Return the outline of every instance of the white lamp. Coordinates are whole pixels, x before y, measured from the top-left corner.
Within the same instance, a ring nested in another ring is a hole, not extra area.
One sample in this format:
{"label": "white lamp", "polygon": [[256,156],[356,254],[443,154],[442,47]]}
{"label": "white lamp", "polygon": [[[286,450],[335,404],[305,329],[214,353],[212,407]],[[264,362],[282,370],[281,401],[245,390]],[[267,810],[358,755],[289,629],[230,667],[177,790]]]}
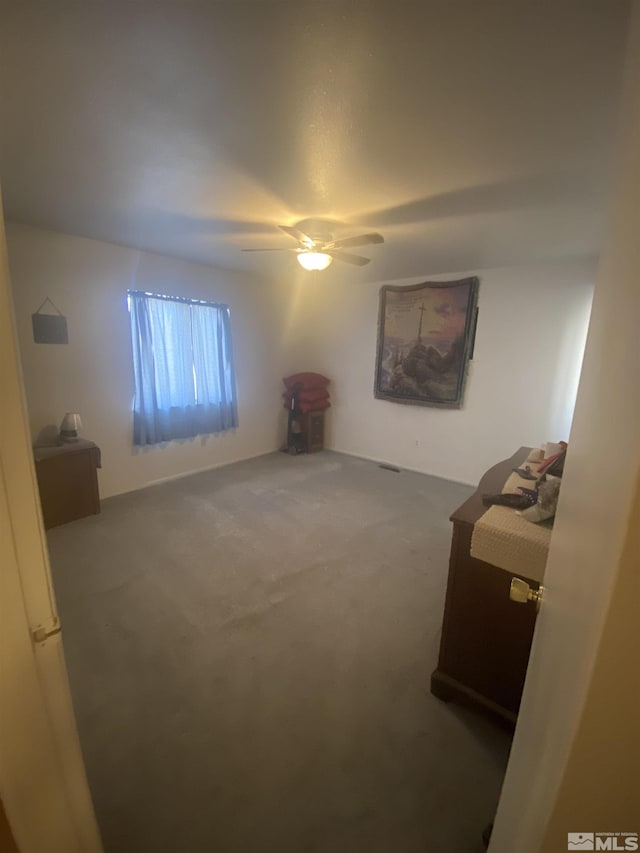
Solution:
{"label": "white lamp", "polygon": [[78,413],[72,413],[68,412],[65,415],[61,424],[60,431],[60,435],[63,441],[76,441],[78,438],[78,431],[82,428],[82,424],[80,416]]}
{"label": "white lamp", "polygon": [[298,252],[297,257],[298,263],[305,269],[309,271],[320,271],[326,269],[332,262],[333,258],[328,254],[322,252],[310,250],[311,251]]}

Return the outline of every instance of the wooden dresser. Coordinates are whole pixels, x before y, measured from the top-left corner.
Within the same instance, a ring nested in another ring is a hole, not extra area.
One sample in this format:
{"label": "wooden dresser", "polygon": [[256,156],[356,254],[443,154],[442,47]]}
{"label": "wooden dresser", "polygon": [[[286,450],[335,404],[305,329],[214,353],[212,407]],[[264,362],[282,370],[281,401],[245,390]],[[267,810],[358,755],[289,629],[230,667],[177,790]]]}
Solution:
{"label": "wooden dresser", "polygon": [[54,447],[34,447],[35,465],[45,530],[86,516],[100,513],[100,503],[97,474],[97,469],[100,465],[100,449],[91,441],[81,439]]}
{"label": "wooden dresser", "polygon": [[448,580],[438,666],[431,676],[431,692],[443,700],[455,700],[482,710],[511,727],[515,724],[527,667],[537,610],[533,604],[522,605],[510,601],[509,594],[512,577],[521,577],[535,589],[539,587],[538,583],[522,575],[516,575],[470,556],[471,542],[474,525],[487,509],[482,503],[482,495],[500,493],[513,467],[518,467],[526,458],[529,448],[522,447],[510,458],[492,467],[482,478],[475,493],[452,514],[453,529]]}

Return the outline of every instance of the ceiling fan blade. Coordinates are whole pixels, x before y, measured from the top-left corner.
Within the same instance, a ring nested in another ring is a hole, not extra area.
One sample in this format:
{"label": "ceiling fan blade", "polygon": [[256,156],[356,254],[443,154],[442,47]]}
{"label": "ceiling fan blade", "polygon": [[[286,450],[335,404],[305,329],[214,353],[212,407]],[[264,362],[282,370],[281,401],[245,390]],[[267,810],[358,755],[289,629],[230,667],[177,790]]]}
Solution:
{"label": "ceiling fan blade", "polygon": [[267,248],[257,249],[249,248],[241,249],[242,252],[298,252],[298,249],[290,248],[278,247],[276,248]]}
{"label": "ceiling fan blade", "polygon": [[370,259],[365,257],[330,249],[323,248],[323,252],[329,255],[333,258],[337,260],[349,263],[354,265],[363,266],[369,263]]}
{"label": "ceiling fan blade", "polygon": [[324,244],[326,249],[337,249],[362,246],[366,245],[383,243],[384,239],[382,235],[378,233],[368,233],[352,237],[334,240]]}
{"label": "ceiling fan blade", "polygon": [[279,228],[297,241],[307,246],[311,246],[315,245],[315,241],[308,235],[294,227],[280,225]]}

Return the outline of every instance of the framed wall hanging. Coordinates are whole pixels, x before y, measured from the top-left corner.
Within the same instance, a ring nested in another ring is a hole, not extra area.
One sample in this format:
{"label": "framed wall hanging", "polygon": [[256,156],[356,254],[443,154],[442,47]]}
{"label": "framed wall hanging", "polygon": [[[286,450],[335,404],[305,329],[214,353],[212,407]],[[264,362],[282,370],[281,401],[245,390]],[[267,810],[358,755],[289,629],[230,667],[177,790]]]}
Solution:
{"label": "framed wall hanging", "polygon": [[[68,338],[67,319],[54,304],[51,299],[47,297],[37,310],[32,315],[32,322],[33,338],[35,343],[58,344],[68,344]],[[42,309],[48,302],[57,313],[56,314],[42,313]]]}
{"label": "framed wall hanging", "polygon": [[479,281],[475,276],[448,282],[428,282],[407,286],[384,285],[380,291],[377,353],[374,394],[377,398],[400,403],[460,409],[462,405],[468,362],[472,355],[476,328]]}

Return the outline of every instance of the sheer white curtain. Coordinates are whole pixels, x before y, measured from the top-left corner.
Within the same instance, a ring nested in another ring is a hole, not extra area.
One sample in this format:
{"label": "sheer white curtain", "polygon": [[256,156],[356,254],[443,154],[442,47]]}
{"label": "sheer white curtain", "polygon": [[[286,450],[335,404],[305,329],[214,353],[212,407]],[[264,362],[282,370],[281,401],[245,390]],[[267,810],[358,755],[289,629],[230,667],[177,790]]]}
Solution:
{"label": "sheer white curtain", "polygon": [[131,291],[129,296],[135,387],[134,412],[134,445],[146,445],[232,429],[238,425],[229,310],[227,306]]}

